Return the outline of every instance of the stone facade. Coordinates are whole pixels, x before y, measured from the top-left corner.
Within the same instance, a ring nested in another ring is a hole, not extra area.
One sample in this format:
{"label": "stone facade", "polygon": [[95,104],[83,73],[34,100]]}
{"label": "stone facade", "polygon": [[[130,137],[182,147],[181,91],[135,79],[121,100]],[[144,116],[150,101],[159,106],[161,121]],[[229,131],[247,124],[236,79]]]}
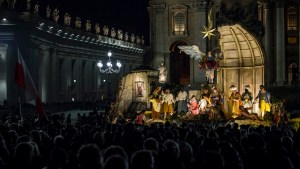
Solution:
{"label": "stone facade", "polygon": [[[76,101],[94,101],[102,97],[114,100],[117,87],[122,76],[129,73],[133,69],[143,63],[144,50],[140,45],[94,34],[61,26],[48,20],[42,18],[28,13],[17,13],[13,11],[0,10],[1,16],[6,16],[6,21],[0,21],[0,76],[0,100],[1,104],[6,98],[9,105],[15,105],[18,101],[19,92],[14,80],[15,67],[18,55],[17,49],[17,45],[23,57],[40,96],[43,102],[51,103],[54,102],[70,102],[72,99]],[[97,65],[98,60],[102,60],[106,67],[107,55],[108,50],[113,53],[111,58],[115,68],[115,60],[119,60],[123,63],[119,74],[101,74]]]}
{"label": "stone facade", "polygon": [[[177,60],[170,54],[172,46],[179,42],[183,42],[189,45],[195,45],[199,46],[200,50],[205,51],[207,46],[206,39],[202,38],[201,30],[206,23],[207,13],[206,7],[207,3],[206,1],[192,0],[169,0],[165,1],[157,0],[149,0],[149,6],[148,11],[150,15],[150,37],[152,57],[152,61],[151,66],[158,68],[161,63],[164,62],[168,70],[173,70],[170,68],[174,67],[172,60]],[[189,81],[190,84],[205,82],[205,74],[200,74],[197,68],[198,66],[198,62],[196,62],[192,59],[189,59],[189,65],[186,69],[190,68],[189,73],[190,74]],[[172,81],[172,76],[169,76],[167,81]]]}
{"label": "stone facade", "polygon": [[[261,45],[262,50],[265,55],[264,60],[265,66],[264,77],[266,86],[299,85],[300,60],[299,57],[299,18],[300,14],[299,5],[299,1],[291,0],[245,0],[241,1],[233,0],[229,1],[223,0],[169,0],[165,1],[157,0],[149,0],[149,6],[148,10],[150,15],[151,47],[152,55],[153,59],[152,66],[158,67],[161,62],[165,62],[169,70],[173,66],[172,57],[173,45],[179,42],[184,42],[185,45],[198,45],[201,51],[211,50],[215,47],[220,45],[217,40],[218,36],[210,40],[202,38],[201,30],[211,22],[214,29],[225,25],[240,24],[251,34],[252,34]],[[189,77],[189,84],[205,83],[204,76],[197,68],[197,64],[191,59],[188,69],[190,70]],[[169,80],[172,80],[172,75]]]}

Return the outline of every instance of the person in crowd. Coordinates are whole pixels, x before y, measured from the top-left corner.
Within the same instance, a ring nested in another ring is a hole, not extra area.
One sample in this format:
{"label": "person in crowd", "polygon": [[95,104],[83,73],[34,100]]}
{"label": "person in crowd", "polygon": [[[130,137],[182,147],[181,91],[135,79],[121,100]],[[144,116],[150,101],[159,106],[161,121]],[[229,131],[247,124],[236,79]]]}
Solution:
{"label": "person in crowd", "polygon": [[83,145],[78,151],[77,157],[79,164],[79,168],[82,169],[98,169],[101,167],[101,163],[102,157],[100,153],[100,151],[97,145],[93,144],[86,144],[88,145]]}
{"label": "person in crowd", "polygon": [[142,111],[138,113],[136,117],[135,122],[137,125],[143,125],[145,122],[146,117],[145,114],[146,110],[142,110]]}

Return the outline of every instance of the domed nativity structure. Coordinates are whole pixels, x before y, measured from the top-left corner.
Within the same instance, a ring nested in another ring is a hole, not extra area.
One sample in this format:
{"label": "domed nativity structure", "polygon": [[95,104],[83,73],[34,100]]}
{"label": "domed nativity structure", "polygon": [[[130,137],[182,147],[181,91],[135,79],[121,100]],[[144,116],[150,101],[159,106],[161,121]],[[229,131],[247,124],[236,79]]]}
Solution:
{"label": "domed nativity structure", "polygon": [[[223,89],[225,98],[230,96],[231,92],[229,88],[232,84],[238,87],[238,91],[242,93],[245,89],[245,85],[250,85],[250,92],[255,96],[258,94],[260,85],[264,84],[264,53],[260,45],[254,36],[245,29],[239,24],[232,25],[227,25],[219,27],[218,30],[220,34],[219,44],[223,55],[223,60],[221,60],[221,70],[217,74],[217,83],[219,88]],[[225,108],[230,112],[231,112],[230,108],[232,107],[229,101],[227,105],[225,102]],[[259,113],[257,108],[253,111]]]}

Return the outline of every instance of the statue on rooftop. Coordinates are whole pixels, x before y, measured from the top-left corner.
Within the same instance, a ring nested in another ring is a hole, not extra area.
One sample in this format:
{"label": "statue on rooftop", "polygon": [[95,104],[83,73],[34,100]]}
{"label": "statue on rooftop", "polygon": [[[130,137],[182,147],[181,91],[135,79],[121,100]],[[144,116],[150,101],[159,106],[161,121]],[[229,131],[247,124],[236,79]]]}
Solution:
{"label": "statue on rooftop", "polygon": [[30,11],[31,5],[31,0],[27,0],[26,9],[28,11]]}
{"label": "statue on rooftop", "polygon": [[116,37],[116,32],[114,28],[112,28],[111,31],[111,37],[114,38]]}
{"label": "statue on rooftop", "polygon": [[122,30],[119,29],[117,32],[118,36],[118,39],[121,40],[123,39],[123,34]]}
{"label": "statue on rooftop", "polygon": [[96,34],[100,34],[101,29],[100,28],[99,23],[96,23],[95,26],[95,32]]}
{"label": "statue on rooftop", "polygon": [[53,21],[57,23],[59,18],[59,11],[56,7],[52,14],[52,17]]}
{"label": "statue on rooftop", "polygon": [[109,27],[105,25],[103,28],[103,34],[106,36],[108,36],[109,32]]}
{"label": "statue on rooftop", "polygon": [[34,7],[34,15],[39,15],[39,6],[41,5],[38,4],[38,0]]}
{"label": "statue on rooftop", "polygon": [[76,19],[74,23],[75,23],[75,28],[80,29],[81,29],[81,18],[80,17],[76,17]]}
{"label": "statue on rooftop", "polygon": [[141,40],[140,42],[140,37],[138,36],[136,36],[136,43],[139,44],[140,44]]}
{"label": "statue on rooftop", "polygon": [[135,41],[135,35],[133,34],[132,33],[130,39],[131,43],[134,43]]}
{"label": "statue on rooftop", "polygon": [[46,9],[46,18],[50,18],[51,14],[51,10],[49,4]]}
{"label": "statue on rooftop", "polygon": [[144,40],[144,36],[142,36],[141,39],[141,44],[144,45],[145,41]]}
{"label": "statue on rooftop", "polygon": [[71,23],[71,18],[69,13],[66,13],[64,17],[64,25],[69,27]]}
{"label": "statue on rooftop", "polygon": [[87,20],[85,26],[86,31],[89,32],[91,31],[91,25],[90,20]]}
{"label": "statue on rooftop", "polygon": [[6,6],[10,9],[15,9],[15,6],[16,0],[7,0],[7,5],[9,6]]}
{"label": "statue on rooftop", "polygon": [[127,31],[124,35],[124,40],[127,42],[129,38],[128,32]]}

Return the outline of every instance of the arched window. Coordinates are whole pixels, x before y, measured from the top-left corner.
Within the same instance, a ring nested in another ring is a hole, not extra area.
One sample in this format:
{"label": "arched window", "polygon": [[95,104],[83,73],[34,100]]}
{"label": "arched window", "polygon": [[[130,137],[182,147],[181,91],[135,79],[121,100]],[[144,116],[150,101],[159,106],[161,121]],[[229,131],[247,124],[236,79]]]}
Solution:
{"label": "arched window", "polygon": [[298,23],[297,20],[297,11],[295,7],[289,7],[287,13],[287,30],[291,31],[296,30],[297,30]]}
{"label": "arched window", "polygon": [[298,67],[296,63],[293,63],[289,65],[288,68],[288,81],[289,85],[292,85],[296,82],[298,77],[297,78],[298,74]]}
{"label": "arched window", "polygon": [[177,35],[184,35],[185,33],[185,16],[183,12],[182,11],[178,11],[178,12],[174,14],[174,34]]}

